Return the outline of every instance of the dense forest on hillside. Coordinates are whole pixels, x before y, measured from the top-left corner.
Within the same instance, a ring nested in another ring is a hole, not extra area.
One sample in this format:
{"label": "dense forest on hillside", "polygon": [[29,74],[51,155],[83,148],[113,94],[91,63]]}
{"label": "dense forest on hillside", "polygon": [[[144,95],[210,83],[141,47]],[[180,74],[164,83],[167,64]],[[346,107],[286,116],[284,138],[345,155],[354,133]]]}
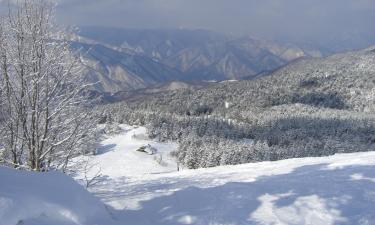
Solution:
{"label": "dense forest on hillside", "polygon": [[272,75],[249,81],[228,81],[197,90],[185,90],[171,91],[135,100],[100,107],[100,113],[103,121],[111,122],[147,125],[149,129],[149,136],[164,141],[179,141],[179,149],[174,154],[181,162],[190,168],[209,167],[213,166],[298,157],[331,155],[340,152],[350,152],[375,150],[375,51],[361,51],[336,55],[322,59],[305,59],[297,61],[276,71]]}

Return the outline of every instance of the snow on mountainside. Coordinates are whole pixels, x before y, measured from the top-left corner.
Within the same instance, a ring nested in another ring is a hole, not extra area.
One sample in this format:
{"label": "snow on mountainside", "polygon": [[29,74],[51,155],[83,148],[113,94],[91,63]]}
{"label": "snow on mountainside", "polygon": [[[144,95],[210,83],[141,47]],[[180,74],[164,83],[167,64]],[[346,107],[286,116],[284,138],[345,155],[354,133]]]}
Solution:
{"label": "snow on mountainside", "polygon": [[180,72],[154,60],[146,56],[119,51],[116,50],[101,44],[90,44],[78,42],[72,42],[72,48],[79,49],[83,56],[82,60],[85,65],[85,76],[90,83],[94,83],[94,90],[101,92],[108,92],[113,93],[125,90],[134,90],[144,88],[148,86],[169,81],[181,79],[181,74]]}
{"label": "snow on mountainside", "polygon": [[[188,224],[205,225],[210,224],[223,225],[262,224],[312,224],[316,225],[345,224],[375,224],[374,206],[375,202],[375,152],[347,154],[341,154],[329,157],[293,159],[274,162],[267,162],[194,170],[183,170],[178,173],[172,158],[168,157],[168,153],[176,147],[174,144],[160,144],[144,138],[145,129],[126,126],[122,126],[123,132],[102,142],[102,150],[99,155],[93,157],[95,164],[101,167],[104,178],[102,182],[90,189],[95,195],[114,208],[112,212],[113,216],[124,225],[171,225]],[[159,150],[167,162],[167,166],[156,163],[154,157],[135,151],[148,143]]]}
{"label": "snow on mountainside", "polygon": [[94,27],[82,26],[78,32],[80,36],[118,47],[122,51],[131,51],[149,56],[157,60],[162,60],[170,57],[187,48],[201,46],[213,42],[222,41],[226,40],[226,36],[214,32],[203,30],[173,29],[130,29],[101,27]]}
{"label": "snow on mountainside", "polygon": [[[113,224],[130,225],[182,225],[186,224],[205,225],[239,225],[262,224],[269,225],[312,224],[316,225],[351,224],[371,225],[375,223],[375,152],[343,154],[328,157],[293,159],[274,162],[267,162],[228,166],[205,169],[176,171],[176,164],[168,154],[177,147],[174,143],[161,144],[145,138],[146,128],[121,125],[121,133],[110,136],[102,142],[97,155],[91,157],[93,164],[101,168],[102,176],[100,183],[90,188],[91,192],[110,206],[105,207],[95,198],[91,196],[80,186],[64,175],[56,172],[38,174],[4,168],[0,168],[0,225],[109,225]],[[140,147],[150,145],[158,151],[155,155],[137,151]],[[78,174],[76,179],[80,182],[84,174]],[[90,175],[98,169],[93,167]],[[161,155],[164,160],[157,160]]]}
{"label": "snow on mountainside", "polygon": [[185,49],[174,56],[166,59],[165,62],[170,66],[178,69],[184,72],[184,76],[190,79],[207,79],[220,80],[235,79],[252,78],[261,73],[272,71],[290,62],[299,58],[308,56],[304,51],[294,46],[288,45],[282,45],[269,41],[258,40],[248,37],[224,41],[209,43],[203,46],[198,46],[191,48]]}
{"label": "snow on mountainside", "polygon": [[[299,103],[317,107],[334,108],[348,108],[352,110],[370,112],[375,109],[374,94],[375,88],[375,52],[363,50],[338,54],[325,58],[301,59],[287,65],[275,71],[268,76],[256,80],[237,82],[224,82],[217,85],[213,85],[194,93],[183,91],[178,93],[172,92],[166,94],[154,95],[143,101],[157,102],[154,108],[161,106],[164,108],[173,108],[174,104],[187,106],[202,103],[209,105],[213,109],[220,109],[222,106],[222,101],[216,101],[218,98],[233,102],[233,109],[243,111],[241,112],[253,111],[254,107],[260,107],[265,108],[282,105]],[[139,105],[143,102],[136,102]]]}
{"label": "snow on mountainside", "polygon": [[160,84],[150,86],[142,89],[134,90],[123,91],[113,94],[107,98],[103,99],[103,102],[108,102],[108,100],[112,100],[113,102],[120,101],[124,101],[133,102],[146,97],[147,96],[152,96],[156,94],[165,93],[170,91],[185,90],[189,90],[193,91],[201,89],[209,86],[217,82],[201,81],[194,82],[184,81],[173,81]]}
{"label": "snow on mountainside", "polygon": [[[257,40],[248,37],[242,38],[234,38],[208,31],[202,30],[140,30],[91,27],[83,27],[74,38],[76,46],[86,49],[86,45],[90,45],[88,57],[92,64],[97,64],[89,69],[88,77],[93,81],[98,81],[102,83],[95,86],[97,91],[114,93],[120,91],[136,90],[158,83],[163,83],[175,80],[195,81],[252,78],[259,74],[276,69],[300,57],[309,56],[303,50],[295,46]],[[114,55],[121,59],[114,62]]]}

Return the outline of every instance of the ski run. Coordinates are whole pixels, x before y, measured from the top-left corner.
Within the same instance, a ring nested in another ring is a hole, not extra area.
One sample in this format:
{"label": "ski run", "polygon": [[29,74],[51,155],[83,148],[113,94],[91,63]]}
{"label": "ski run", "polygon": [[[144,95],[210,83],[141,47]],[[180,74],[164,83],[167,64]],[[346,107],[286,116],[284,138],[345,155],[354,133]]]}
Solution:
{"label": "ski run", "polygon": [[[74,160],[74,166],[86,169],[74,175],[75,182],[65,175],[56,172],[36,174],[29,172],[0,168],[0,225],[108,225],[112,224],[131,225],[182,225],[186,224],[209,225],[237,225],[258,224],[271,225],[308,224],[312,225],[355,224],[370,225],[375,223],[375,152],[344,154],[339,154],[328,157],[292,159],[274,162],[266,162],[193,170],[183,169],[169,154],[178,147],[176,143],[160,143],[147,139],[146,128],[140,127],[121,125],[122,130],[119,134],[106,137],[100,144],[97,155],[86,157],[81,157]],[[87,180],[99,175],[88,188],[92,194],[85,191],[84,187]]]}

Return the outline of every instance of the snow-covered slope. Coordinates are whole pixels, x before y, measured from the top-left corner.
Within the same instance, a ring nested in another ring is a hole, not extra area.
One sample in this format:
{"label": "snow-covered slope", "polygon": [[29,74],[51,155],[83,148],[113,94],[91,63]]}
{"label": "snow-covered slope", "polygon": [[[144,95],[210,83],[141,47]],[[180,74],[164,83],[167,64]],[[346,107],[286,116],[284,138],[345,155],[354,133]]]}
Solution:
{"label": "snow-covered slope", "polygon": [[57,172],[45,173],[36,173],[21,171],[0,167],[0,225],[110,225],[118,223],[112,219],[104,204],[94,197],[72,179],[65,175]]}
{"label": "snow-covered slope", "polygon": [[[112,215],[123,224],[136,225],[168,225],[191,224],[203,225],[286,224],[375,224],[375,152],[336,155],[330,157],[294,159],[275,162],[268,162],[194,170],[184,170],[177,172],[174,166],[164,167],[154,162],[151,156],[133,151],[140,146],[149,143],[158,148],[155,142],[133,138],[134,133],[140,137],[145,132],[145,128],[134,128],[125,126],[126,131],[103,142],[103,149],[108,150],[94,157],[95,162],[101,166],[104,176],[103,181],[91,189],[93,193],[114,208]],[[165,154],[176,145],[162,144]]]}
{"label": "snow-covered slope", "polygon": [[[64,175],[57,173],[36,174],[0,168],[0,225],[109,225],[115,222],[122,225],[181,225],[185,224],[208,225],[236,225],[265,224],[274,225],[305,224],[316,225],[351,224],[370,225],[375,224],[375,152],[344,154],[329,157],[293,159],[275,162],[267,162],[194,170],[186,170],[176,171],[176,165],[168,153],[177,147],[173,143],[161,144],[145,138],[145,128],[140,127],[122,126],[123,132],[103,141],[98,155],[91,157],[92,169],[89,173],[95,174],[99,166],[103,176],[98,184],[90,188],[90,191],[111,207],[105,208],[100,201],[90,195],[86,191]],[[158,163],[153,156],[136,150],[149,144],[157,149],[159,155],[163,156],[163,163]],[[80,181],[85,174],[77,174],[76,179]]]}
{"label": "snow-covered slope", "polygon": [[[109,178],[130,177],[135,177],[144,176],[150,174],[171,172],[177,170],[177,165],[174,159],[170,155],[169,153],[177,148],[176,143],[160,143],[147,139],[146,128],[133,126],[121,125],[122,132],[120,134],[109,137],[100,143],[100,147],[98,149],[98,153],[94,156],[90,156],[88,159],[92,171],[88,171],[89,177],[95,175],[96,171],[100,171],[102,175]],[[149,145],[153,148],[157,149],[156,153],[151,155],[146,152],[138,152],[139,148],[148,146]],[[75,159],[75,161],[82,165],[82,162],[87,161],[87,157],[83,158]],[[78,178],[83,178],[82,174],[78,174]]]}

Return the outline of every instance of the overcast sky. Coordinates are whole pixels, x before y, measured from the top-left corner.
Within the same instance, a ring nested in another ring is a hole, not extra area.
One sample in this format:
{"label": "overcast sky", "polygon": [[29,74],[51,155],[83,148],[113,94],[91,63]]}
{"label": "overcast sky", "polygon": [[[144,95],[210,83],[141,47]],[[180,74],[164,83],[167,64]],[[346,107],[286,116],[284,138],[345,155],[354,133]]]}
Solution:
{"label": "overcast sky", "polygon": [[368,29],[373,28],[375,16],[375,0],[61,0],[59,11],[63,18],[70,23],[89,25],[98,25],[122,27],[175,27],[206,28],[229,32],[246,32],[255,31],[265,33],[280,32],[285,30],[289,31],[298,29],[302,32],[319,29],[326,31],[331,29],[335,30]]}
{"label": "overcast sky", "polygon": [[58,9],[59,20],[67,24],[118,27],[147,28],[203,28],[227,33],[242,34],[249,34],[260,37],[266,37],[270,39],[274,37],[282,37],[292,39],[323,39],[327,37],[342,37],[347,35],[370,38],[374,38],[375,44],[375,0],[60,0],[60,5]]}

